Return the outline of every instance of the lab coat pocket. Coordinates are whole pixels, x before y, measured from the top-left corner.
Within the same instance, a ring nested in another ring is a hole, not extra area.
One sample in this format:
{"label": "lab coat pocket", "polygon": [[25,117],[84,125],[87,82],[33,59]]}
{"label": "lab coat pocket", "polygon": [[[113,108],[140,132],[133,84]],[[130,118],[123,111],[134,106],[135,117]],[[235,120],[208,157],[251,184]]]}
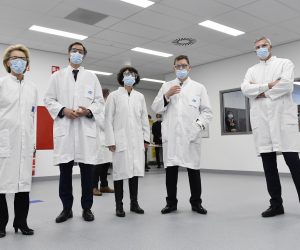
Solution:
{"label": "lab coat pocket", "polygon": [[118,152],[125,151],[127,148],[126,143],[127,145],[126,140],[125,130],[124,129],[120,129],[115,132],[115,136],[116,152]]}
{"label": "lab coat pocket", "polygon": [[89,87],[86,87],[85,90],[85,97],[89,99],[94,99],[94,92],[93,87],[92,89],[89,85]]}
{"label": "lab coat pocket", "polygon": [[0,139],[1,137],[0,144],[0,157],[9,157],[10,155],[10,144],[9,135],[9,131],[8,129],[4,129],[0,131]]}
{"label": "lab coat pocket", "polygon": [[252,130],[253,130],[259,127],[259,119],[257,115],[257,111],[252,108],[251,110],[250,108],[250,121]]}
{"label": "lab coat pocket", "polygon": [[64,136],[65,134],[65,129],[64,129],[61,127],[56,126],[55,128],[54,126],[54,138]]}
{"label": "lab coat pocket", "polygon": [[190,142],[195,143],[200,143],[201,141],[201,130],[198,124],[194,121],[193,120],[191,128],[189,132],[189,136]]}
{"label": "lab coat pocket", "polygon": [[282,119],[283,125],[293,125],[298,124],[297,111],[297,105],[295,104],[290,104],[289,106],[285,108],[284,113],[282,113]]}
{"label": "lab coat pocket", "polygon": [[190,99],[189,104],[190,105],[198,109],[200,106],[200,97],[198,96],[194,96]]}

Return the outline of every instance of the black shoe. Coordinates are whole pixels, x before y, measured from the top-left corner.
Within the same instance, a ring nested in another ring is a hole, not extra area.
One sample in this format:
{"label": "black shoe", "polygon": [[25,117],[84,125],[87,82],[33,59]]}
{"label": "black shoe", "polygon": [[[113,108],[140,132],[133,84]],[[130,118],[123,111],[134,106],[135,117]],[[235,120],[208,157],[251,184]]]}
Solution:
{"label": "black shoe", "polygon": [[123,207],[120,207],[116,208],[116,216],[119,217],[125,217],[125,210],[124,212]]}
{"label": "black shoe", "polygon": [[162,214],[166,214],[170,213],[174,211],[177,211],[177,206],[175,205],[169,205],[167,204],[161,211]]}
{"label": "black shoe", "polygon": [[141,208],[140,207],[138,203],[136,201],[135,203],[131,203],[130,210],[130,211],[134,212],[138,214],[144,214],[144,210]]}
{"label": "black shoe", "polygon": [[95,219],[93,214],[91,210],[89,209],[84,209],[82,215],[83,219],[86,221],[93,221]]}
{"label": "black shoe", "polygon": [[2,238],[6,236],[6,231],[4,230],[0,230],[0,238]]}
{"label": "black shoe", "polygon": [[194,211],[200,214],[207,214],[207,210],[204,208],[203,207],[201,204],[196,204],[198,205],[192,205],[192,211]]}
{"label": "black shoe", "polygon": [[284,214],[284,208],[281,204],[281,206],[271,206],[261,214],[263,218],[264,217],[275,217],[273,216]]}
{"label": "black shoe", "polygon": [[63,210],[56,219],[56,223],[60,223],[64,222],[70,218],[74,217],[73,216],[72,210],[70,209],[63,209]]}
{"label": "black shoe", "polygon": [[29,228],[27,225],[23,227],[18,226],[14,226],[15,232],[16,233],[18,233],[18,229],[20,229],[20,231],[21,231],[23,235],[32,235],[34,234],[34,230]]}

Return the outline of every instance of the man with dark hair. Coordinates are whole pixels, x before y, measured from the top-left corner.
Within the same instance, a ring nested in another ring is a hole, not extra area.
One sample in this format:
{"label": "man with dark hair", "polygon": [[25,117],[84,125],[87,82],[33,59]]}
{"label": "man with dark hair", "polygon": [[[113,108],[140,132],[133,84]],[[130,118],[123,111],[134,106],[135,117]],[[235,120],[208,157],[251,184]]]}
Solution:
{"label": "man with dark hair", "polygon": [[83,211],[82,216],[85,221],[94,221],[94,216],[91,210],[93,202],[93,193],[92,176],[93,166],[100,163],[97,157],[97,142],[99,135],[96,128],[96,120],[99,121],[103,108],[104,102],[101,87],[97,77],[92,73],[84,69],[81,65],[87,52],[84,46],[81,43],[77,42],[70,45],[68,49],[69,66],[56,72],[51,76],[49,86],[44,99],[45,105],[54,121],[54,165],[59,165],[60,170],[59,193],[63,206],[63,210],[56,219],[56,223],[61,223],[73,217],[72,208],[73,203],[72,184],[72,170],[75,162],[79,164],[81,175],[81,181],[82,191],[81,204]]}
{"label": "man with dark hair", "polygon": [[161,125],[164,166],[166,170],[167,205],[160,211],[163,215],[177,210],[177,188],[178,170],[179,166],[187,168],[189,178],[191,194],[190,200],[192,211],[202,214],[207,214],[206,209],[202,207],[201,192],[200,165],[200,155],[201,131],[206,129],[212,117],[212,113],[208,96],[205,87],[201,84],[190,79],[188,75],[191,69],[187,55],[182,55],[175,58],[174,64],[174,68],[176,75],[176,79],[169,82],[164,83],[154,101],[151,108],[157,113],[163,114],[164,120]]}
{"label": "man with dark hair", "polygon": [[290,170],[298,195],[300,201],[300,162],[299,158],[300,146],[300,141],[298,127],[297,106],[293,101],[292,97],[294,77],[294,65],[289,59],[279,58],[272,56],[272,47],[270,39],[264,37],[257,39],[254,43],[254,50],[260,62],[248,69],[241,87],[243,94],[249,98],[251,107],[250,114],[251,125],[254,137],[257,154],[261,156],[267,184],[268,191],[271,197],[270,202],[270,207],[261,213],[262,217],[272,217],[277,215],[284,214],[283,202],[281,192],[281,187],[277,165],[277,154],[282,154]]}

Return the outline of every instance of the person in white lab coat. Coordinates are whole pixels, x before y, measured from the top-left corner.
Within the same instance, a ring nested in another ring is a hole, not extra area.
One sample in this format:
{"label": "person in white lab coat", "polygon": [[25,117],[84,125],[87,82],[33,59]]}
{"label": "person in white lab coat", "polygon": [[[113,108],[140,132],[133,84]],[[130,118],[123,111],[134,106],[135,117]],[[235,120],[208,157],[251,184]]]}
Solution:
{"label": "person in white lab coat", "polygon": [[15,193],[14,204],[15,215],[13,224],[16,233],[19,228],[24,235],[33,235],[34,231],[27,226],[27,219],[29,208],[29,193],[31,189],[32,171],[32,166],[35,138],[34,134],[35,128],[34,117],[35,117],[37,102],[37,90],[34,84],[25,77],[25,73],[29,65],[29,51],[24,45],[13,45],[8,47],[5,51],[3,59],[3,64],[6,70],[9,74],[0,78],[0,174],[0,239],[6,235],[6,227],[9,217],[6,199],[6,193]]}
{"label": "person in white lab coat", "polygon": [[74,162],[79,163],[81,175],[81,181],[82,191],[81,204],[83,211],[82,216],[85,221],[94,221],[94,216],[91,210],[93,202],[93,188],[92,181],[93,165],[99,164],[97,153],[99,147],[98,142],[98,135],[96,125],[96,120],[100,119],[101,113],[103,109],[104,102],[102,94],[101,86],[95,74],[84,69],[81,65],[87,53],[86,49],[82,43],[76,42],[70,45],[68,49],[69,57],[69,66],[56,72],[51,76],[48,89],[45,95],[44,102],[51,116],[54,120],[54,125],[53,129],[54,135],[54,165],[59,165],[60,172],[59,193],[63,206],[63,210],[56,219],[57,224],[63,222],[73,217],[72,208],[73,203],[72,184],[72,171]]}
{"label": "person in white lab coat", "polygon": [[[97,125],[99,135],[100,145],[98,149],[98,152],[100,164],[94,166],[93,179],[93,195],[98,196],[102,196],[102,193],[114,193],[114,189],[110,188],[108,185],[107,174],[108,176],[108,170],[112,165],[112,153],[105,144],[105,137],[104,126],[105,128],[104,122],[105,124],[104,117],[104,113],[102,113],[100,122]],[[106,88],[105,87],[102,91],[103,97],[106,102],[108,96],[110,92],[110,90]],[[100,190],[99,187],[99,178],[100,180]]]}
{"label": "person in white lab coat", "polygon": [[118,81],[121,87],[109,95],[106,103],[105,114],[105,130],[106,144],[113,153],[113,175],[116,206],[116,216],[124,218],[125,214],[123,207],[123,180],[128,178],[131,204],[129,210],[142,215],[145,211],[139,207],[138,200],[138,177],[144,176],[144,170],[145,160],[144,153],[150,141],[150,129],[147,115],[147,110],[144,95],[134,89],[134,86],[139,83],[140,77],[137,70],[129,65],[120,70],[118,74]]}
{"label": "person in white lab coat", "polygon": [[176,79],[163,84],[152,105],[152,110],[163,115],[163,121],[161,125],[163,152],[163,156],[164,166],[166,170],[166,181],[167,195],[166,199],[167,205],[161,211],[163,215],[177,210],[177,192],[178,166],[187,168],[188,172],[191,194],[190,200],[192,211],[202,214],[206,214],[207,210],[202,207],[201,192],[200,165],[200,158],[201,130],[206,129],[212,117],[212,112],[206,89],[203,85],[192,80],[188,75],[191,69],[188,57],[184,55],[180,55],[174,59],[174,68],[176,75]]}
{"label": "person in white lab coat", "polygon": [[300,162],[298,152],[300,152],[297,111],[297,106],[293,101],[292,96],[294,76],[294,64],[289,60],[272,56],[272,47],[271,42],[267,37],[263,37],[255,41],[255,50],[260,62],[248,69],[241,87],[243,94],[249,98],[251,107],[250,112],[250,119],[257,153],[261,156],[263,164],[267,185],[268,191],[271,197],[270,202],[271,206],[267,210],[262,213],[262,217],[271,217],[284,213],[283,202],[281,195],[281,188],[276,159],[276,153],[282,153],[286,163],[290,169],[294,183],[296,187],[299,199],[300,199]]}

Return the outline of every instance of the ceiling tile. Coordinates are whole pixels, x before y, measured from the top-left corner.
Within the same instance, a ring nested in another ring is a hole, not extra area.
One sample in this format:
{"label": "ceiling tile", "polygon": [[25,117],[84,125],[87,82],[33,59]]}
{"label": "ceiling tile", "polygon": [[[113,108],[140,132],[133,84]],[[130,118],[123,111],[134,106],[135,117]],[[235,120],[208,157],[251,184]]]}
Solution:
{"label": "ceiling tile", "polygon": [[290,8],[289,8],[282,4],[278,2],[271,0],[262,0],[258,1],[243,7],[239,10],[242,10],[258,18],[274,24],[279,23],[284,20],[290,19],[294,17],[299,16],[299,12]]}

